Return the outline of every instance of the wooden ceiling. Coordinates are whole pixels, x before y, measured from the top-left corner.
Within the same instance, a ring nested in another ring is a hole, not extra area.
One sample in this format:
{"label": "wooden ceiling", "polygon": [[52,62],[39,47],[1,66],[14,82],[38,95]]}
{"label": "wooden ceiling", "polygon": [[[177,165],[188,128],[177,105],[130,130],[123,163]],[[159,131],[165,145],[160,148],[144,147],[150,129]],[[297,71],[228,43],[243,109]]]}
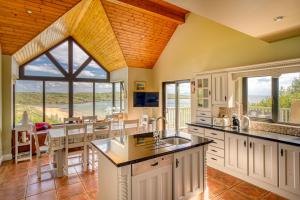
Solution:
{"label": "wooden ceiling", "polygon": [[77,4],[81,0],[0,0],[0,42],[2,45],[2,53],[10,55],[14,53],[31,40],[65,13]]}
{"label": "wooden ceiling", "polygon": [[127,66],[131,67],[152,68],[174,32],[177,26],[184,23],[187,11],[160,0],[83,0],[66,13],[17,52],[14,55],[18,63],[22,64],[45,51],[70,35],[108,70],[111,71]]}

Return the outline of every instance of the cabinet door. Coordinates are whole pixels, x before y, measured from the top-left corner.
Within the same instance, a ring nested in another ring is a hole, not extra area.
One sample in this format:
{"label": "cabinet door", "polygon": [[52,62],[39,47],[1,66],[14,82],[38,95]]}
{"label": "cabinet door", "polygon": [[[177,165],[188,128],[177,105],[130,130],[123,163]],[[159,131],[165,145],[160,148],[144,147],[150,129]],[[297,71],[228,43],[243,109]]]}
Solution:
{"label": "cabinet door", "polygon": [[279,154],[280,152],[279,159],[279,187],[283,189],[294,193],[300,195],[300,147],[293,146],[284,144],[279,144]]}
{"label": "cabinet door", "polygon": [[225,136],[225,167],[230,169],[241,173],[246,174],[248,173],[248,158],[247,141],[247,137],[228,133],[226,133]]}
{"label": "cabinet door", "polygon": [[212,104],[227,104],[228,100],[228,74],[226,73],[218,73],[212,75]]}
{"label": "cabinet door", "polygon": [[192,195],[196,192],[203,192],[204,190],[205,170],[203,163],[204,163],[204,152],[203,147],[195,149],[177,153],[174,156],[174,162],[173,166],[174,176],[174,197],[173,199],[177,200],[181,199],[185,199]]}
{"label": "cabinet door", "polygon": [[273,185],[278,187],[278,151],[277,144],[278,143],[260,139],[250,138],[249,141],[249,176]]}
{"label": "cabinet door", "polygon": [[132,177],[132,199],[135,200],[171,200],[172,198],[172,165],[171,165],[163,167],[159,168],[158,168],[145,173],[140,174]]}
{"label": "cabinet door", "polygon": [[207,111],[211,111],[211,75],[205,75],[201,76],[197,76],[196,79],[197,98],[197,107],[200,109],[198,110]]}

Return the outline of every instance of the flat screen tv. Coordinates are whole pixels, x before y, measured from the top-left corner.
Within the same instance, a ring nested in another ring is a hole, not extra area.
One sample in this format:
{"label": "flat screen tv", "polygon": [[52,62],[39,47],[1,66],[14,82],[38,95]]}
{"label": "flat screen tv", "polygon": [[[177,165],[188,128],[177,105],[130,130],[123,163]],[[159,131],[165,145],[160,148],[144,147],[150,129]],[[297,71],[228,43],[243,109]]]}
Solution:
{"label": "flat screen tv", "polygon": [[135,107],[158,107],[159,105],[159,93],[157,92],[134,92],[134,96],[133,105]]}

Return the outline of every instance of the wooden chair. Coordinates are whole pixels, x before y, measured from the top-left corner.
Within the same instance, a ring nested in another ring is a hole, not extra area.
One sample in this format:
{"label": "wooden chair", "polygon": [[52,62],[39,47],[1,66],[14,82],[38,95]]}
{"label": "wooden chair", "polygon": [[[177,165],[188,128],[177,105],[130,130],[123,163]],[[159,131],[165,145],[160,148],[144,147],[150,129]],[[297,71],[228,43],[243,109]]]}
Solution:
{"label": "wooden chair", "polygon": [[[54,167],[51,161],[52,160],[51,155],[52,157],[52,153],[53,152],[49,151],[49,146],[47,145],[42,145],[42,146],[39,144],[38,135],[36,131],[33,131],[33,135],[35,142],[36,150],[37,168],[37,175],[39,179],[41,179],[42,169],[44,166],[49,167],[49,170],[43,170],[43,174],[45,172],[56,172],[57,169]],[[49,163],[42,165],[40,160],[42,152],[48,154],[49,159]],[[49,142],[48,143],[49,145]]]}
{"label": "wooden chair", "polygon": [[[15,128],[15,163],[17,164],[19,161],[32,160],[32,139],[33,125],[17,125]],[[19,133],[23,134],[23,131],[26,135],[26,139],[29,140],[23,143],[19,141]],[[21,147],[22,146],[29,146],[29,151],[25,152],[19,152],[19,147]],[[27,138],[27,132],[28,134],[29,132],[29,137]]]}
{"label": "wooden chair", "polygon": [[82,119],[82,123],[87,124],[91,124],[97,121],[97,116],[83,116]]}
{"label": "wooden chair", "polygon": [[64,118],[64,124],[74,124],[72,123],[76,124],[80,124],[81,120],[80,117],[71,117],[69,118]]}
{"label": "wooden chair", "polygon": [[[81,164],[82,164],[84,168],[84,172],[86,170],[87,162],[86,156],[87,154],[87,125],[85,124],[69,124],[65,125],[65,135],[66,133],[65,142],[65,159],[64,170],[67,176],[68,174],[68,168],[74,166]],[[77,163],[75,164],[69,165],[68,160],[69,156],[73,156],[71,155],[80,155],[81,157],[81,163]]]}
{"label": "wooden chair", "polygon": [[[103,121],[99,122],[94,122],[93,125],[93,137],[91,141],[101,139],[109,138],[111,133],[111,122],[107,121]],[[95,155],[97,151],[95,147],[89,141],[88,148],[88,153],[90,153],[91,151],[92,157],[91,163],[90,162],[90,158],[88,154],[88,163],[91,164],[92,165],[92,170],[96,169],[95,168]]]}
{"label": "wooden chair", "polygon": [[133,119],[135,120],[124,120],[123,123],[123,130],[126,135],[135,134],[139,132],[139,120],[137,119]]}

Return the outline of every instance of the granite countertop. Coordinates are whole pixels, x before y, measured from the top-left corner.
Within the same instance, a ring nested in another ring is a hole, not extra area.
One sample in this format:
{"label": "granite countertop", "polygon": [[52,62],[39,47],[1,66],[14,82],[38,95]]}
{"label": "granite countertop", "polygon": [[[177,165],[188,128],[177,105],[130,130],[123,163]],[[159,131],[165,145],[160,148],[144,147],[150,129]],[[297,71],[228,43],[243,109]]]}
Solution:
{"label": "granite countertop", "polygon": [[300,137],[293,136],[276,133],[264,131],[252,130],[243,130],[239,129],[239,130],[231,128],[232,127],[225,127],[210,125],[198,123],[187,123],[187,125],[195,126],[199,127],[212,129],[216,130],[223,131],[235,134],[243,135],[251,137],[259,138],[272,141],[279,142],[292,145],[300,146]]}
{"label": "granite countertop", "polygon": [[162,145],[158,147],[155,144],[152,132],[133,135],[126,135],[118,137],[99,140],[92,141],[92,144],[105,156],[114,164],[118,167],[136,163],[157,157],[182,151],[196,147],[208,144],[212,142],[212,140],[182,132],[177,132],[169,130],[162,132],[162,139],[176,136],[190,140],[189,142],[184,144],[178,145],[172,145],[162,142]]}

